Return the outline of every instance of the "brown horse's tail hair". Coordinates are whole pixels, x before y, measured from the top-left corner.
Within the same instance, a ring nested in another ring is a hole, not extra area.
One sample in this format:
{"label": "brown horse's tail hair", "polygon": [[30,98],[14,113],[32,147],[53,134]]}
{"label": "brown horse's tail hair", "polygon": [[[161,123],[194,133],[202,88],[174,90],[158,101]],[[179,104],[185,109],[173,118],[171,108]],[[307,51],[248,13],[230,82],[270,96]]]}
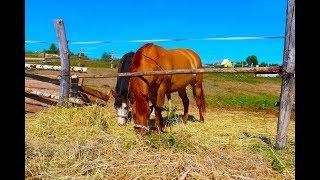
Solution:
{"label": "brown horse's tail hair", "polygon": [[200,82],[196,83],[193,87],[193,94],[196,101],[196,103],[200,112],[203,113],[207,112],[206,111],[206,105],[205,101],[204,92],[203,88],[202,83],[198,83]]}

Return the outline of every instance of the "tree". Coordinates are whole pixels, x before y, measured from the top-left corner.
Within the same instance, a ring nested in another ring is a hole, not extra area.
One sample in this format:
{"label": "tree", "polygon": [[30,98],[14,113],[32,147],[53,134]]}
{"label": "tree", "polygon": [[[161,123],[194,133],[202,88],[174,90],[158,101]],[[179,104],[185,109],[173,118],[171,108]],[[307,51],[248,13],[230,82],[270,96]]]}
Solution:
{"label": "tree", "polygon": [[51,43],[51,44],[48,50],[44,50],[45,53],[54,54],[59,54],[59,50],[54,43]]}
{"label": "tree", "polygon": [[267,67],[269,65],[265,62],[261,62],[259,66],[262,67]]}
{"label": "tree", "polygon": [[253,66],[258,65],[258,61],[256,56],[254,55],[250,55],[252,56],[248,56],[246,59],[247,64],[251,66],[251,64],[255,65]]}
{"label": "tree", "polygon": [[275,63],[271,64],[268,66],[279,66],[279,64]]}
{"label": "tree", "polygon": [[246,61],[239,61],[235,63],[235,67],[245,67],[247,63]]}
{"label": "tree", "polygon": [[101,60],[107,61],[111,61],[112,60],[112,56],[111,53],[107,52],[104,52],[102,55]]}
{"label": "tree", "polygon": [[71,51],[70,52],[70,56],[76,56],[76,54]]}

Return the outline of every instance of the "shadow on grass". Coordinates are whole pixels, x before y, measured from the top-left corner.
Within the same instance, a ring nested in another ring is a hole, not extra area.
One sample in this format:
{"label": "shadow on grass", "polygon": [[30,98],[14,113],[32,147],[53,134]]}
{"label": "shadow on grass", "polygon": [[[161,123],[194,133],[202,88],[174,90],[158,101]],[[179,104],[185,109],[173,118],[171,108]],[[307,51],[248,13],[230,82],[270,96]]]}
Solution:
{"label": "shadow on grass", "polygon": [[[163,117],[163,119],[165,122],[165,126],[172,126],[176,124],[180,124],[183,123],[183,118],[182,120],[183,115],[173,114],[175,115]],[[188,115],[188,122],[200,122],[199,120],[195,118],[196,117],[192,115]],[[150,118],[152,119],[149,119],[148,125],[150,128],[151,130],[154,126],[155,122],[155,118]]]}
{"label": "shadow on grass", "polygon": [[288,157],[290,154],[294,156],[294,151],[293,151],[288,147],[278,149],[273,146],[270,138],[262,135],[257,136],[255,135],[251,135],[251,134],[247,132],[243,132],[245,138],[257,138],[266,144],[254,144],[253,147],[256,151],[261,153],[268,158],[271,164],[272,169],[282,173],[289,168],[288,167],[294,166],[291,161]]}

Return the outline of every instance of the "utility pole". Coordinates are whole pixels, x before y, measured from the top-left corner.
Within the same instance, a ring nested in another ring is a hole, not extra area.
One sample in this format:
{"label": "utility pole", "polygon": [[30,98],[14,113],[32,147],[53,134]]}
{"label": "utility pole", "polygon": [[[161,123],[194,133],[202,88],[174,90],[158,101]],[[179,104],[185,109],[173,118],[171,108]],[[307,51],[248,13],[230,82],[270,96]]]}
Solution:
{"label": "utility pole", "polygon": [[112,48],[111,55],[111,68],[113,68],[113,58],[114,50]]}

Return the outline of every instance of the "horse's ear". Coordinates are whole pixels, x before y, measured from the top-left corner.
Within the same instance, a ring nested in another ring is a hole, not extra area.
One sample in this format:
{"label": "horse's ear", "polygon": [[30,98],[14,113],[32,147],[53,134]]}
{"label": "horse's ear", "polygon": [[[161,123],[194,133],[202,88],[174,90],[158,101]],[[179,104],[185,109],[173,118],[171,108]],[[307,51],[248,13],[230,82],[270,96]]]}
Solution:
{"label": "horse's ear", "polygon": [[117,94],[114,90],[111,90],[111,93],[114,98],[116,98]]}

